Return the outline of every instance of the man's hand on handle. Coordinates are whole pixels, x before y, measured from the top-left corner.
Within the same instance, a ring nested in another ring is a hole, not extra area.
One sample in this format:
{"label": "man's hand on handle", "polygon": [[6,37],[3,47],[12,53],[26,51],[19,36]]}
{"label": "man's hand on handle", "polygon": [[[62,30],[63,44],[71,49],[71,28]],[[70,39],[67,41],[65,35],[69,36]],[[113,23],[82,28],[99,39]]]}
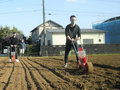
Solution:
{"label": "man's hand on handle", "polygon": [[80,40],[80,37],[75,38],[78,40]]}
{"label": "man's hand on handle", "polygon": [[11,45],[11,47],[17,47],[17,45]]}
{"label": "man's hand on handle", "polygon": [[80,38],[80,37],[75,38],[77,39],[72,38],[71,41],[74,42],[81,39]]}
{"label": "man's hand on handle", "polygon": [[80,38],[80,37],[75,38],[77,39],[71,38],[69,37],[71,36],[67,36],[68,39],[73,42],[81,39]]}
{"label": "man's hand on handle", "polygon": [[9,45],[12,47],[13,47],[13,45]]}

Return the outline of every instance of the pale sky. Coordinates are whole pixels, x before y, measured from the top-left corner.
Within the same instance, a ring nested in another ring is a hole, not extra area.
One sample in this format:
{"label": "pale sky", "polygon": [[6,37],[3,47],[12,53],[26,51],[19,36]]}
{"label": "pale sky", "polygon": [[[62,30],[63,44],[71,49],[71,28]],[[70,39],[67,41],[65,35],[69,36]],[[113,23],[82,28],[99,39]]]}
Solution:
{"label": "pale sky", "polygon": [[[76,15],[77,19],[77,24],[82,28],[92,28],[92,24],[97,23],[99,22],[113,17],[120,16],[120,1],[118,0],[45,0],[46,16],[46,21],[50,19],[60,24],[65,27],[66,25],[70,23],[69,18],[72,15]],[[25,35],[28,36],[30,35],[30,31],[37,26],[43,22],[42,7],[42,0],[0,0],[0,25],[5,26],[10,26],[11,28],[14,26],[18,28],[20,30],[22,30]],[[48,14],[51,13],[51,15]]]}

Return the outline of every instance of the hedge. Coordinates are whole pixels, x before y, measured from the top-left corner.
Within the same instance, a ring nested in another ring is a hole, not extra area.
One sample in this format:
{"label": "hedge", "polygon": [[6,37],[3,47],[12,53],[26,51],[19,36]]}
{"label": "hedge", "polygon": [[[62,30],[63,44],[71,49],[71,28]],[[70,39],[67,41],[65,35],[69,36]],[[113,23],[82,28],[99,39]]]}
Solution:
{"label": "hedge", "polygon": [[27,45],[26,48],[25,55],[28,56],[39,56],[40,49],[40,45],[39,44],[35,44],[33,45]]}

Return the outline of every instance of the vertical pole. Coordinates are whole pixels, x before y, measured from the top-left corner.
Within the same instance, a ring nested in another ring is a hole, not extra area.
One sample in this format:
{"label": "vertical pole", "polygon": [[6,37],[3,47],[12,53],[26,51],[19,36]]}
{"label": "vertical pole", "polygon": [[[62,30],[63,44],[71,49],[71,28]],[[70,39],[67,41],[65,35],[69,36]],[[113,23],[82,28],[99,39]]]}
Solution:
{"label": "vertical pole", "polygon": [[44,47],[46,44],[46,30],[45,17],[45,0],[43,0],[43,24],[44,36]]}

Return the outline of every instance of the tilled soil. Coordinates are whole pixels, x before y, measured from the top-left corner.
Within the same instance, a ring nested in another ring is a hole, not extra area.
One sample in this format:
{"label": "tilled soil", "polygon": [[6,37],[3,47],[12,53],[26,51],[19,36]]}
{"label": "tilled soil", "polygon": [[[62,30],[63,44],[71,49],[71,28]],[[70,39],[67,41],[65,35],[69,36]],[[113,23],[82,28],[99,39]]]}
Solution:
{"label": "tilled soil", "polygon": [[89,75],[84,74],[81,70],[77,70],[76,67],[76,61],[74,55],[73,57],[69,57],[68,63],[68,67],[66,68],[62,67],[64,66],[64,57],[29,57],[19,58],[20,62],[9,63],[8,60],[10,58],[6,57],[0,57],[0,90],[95,90],[93,89],[102,90],[119,90],[120,88],[120,55],[99,55],[97,56],[93,55],[89,55],[88,58],[89,62],[92,62],[94,66],[94,70],[92,74],[87,74]]}

